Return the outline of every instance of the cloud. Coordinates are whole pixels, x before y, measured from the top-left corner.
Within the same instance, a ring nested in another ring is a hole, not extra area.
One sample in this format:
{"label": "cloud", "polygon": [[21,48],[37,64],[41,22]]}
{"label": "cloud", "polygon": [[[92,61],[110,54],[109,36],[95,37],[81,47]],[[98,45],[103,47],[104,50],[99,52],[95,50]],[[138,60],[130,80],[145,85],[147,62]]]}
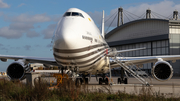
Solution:
{"label": "cloud", "polygon": [[3,47],[3,48],[0,49],[2,50],[4,50],[8,51],[8,49]]}
{"label": "cloud", "polygon": [[11,23],[9,27],[11,28],[9,29],[19,30],[23,31],[31,29],[35,28],[34,27],[32,23],[20,23],[16,22],[18,23]]}
{"label": "cloud", "polygon": [[26,5],[25,3],[21,3],[21,4],[17,6],[20,7]]}
{"label": "cloud", "polygon": [[0,29],[0,37],[3,37],[9,39],[16,39],[21,37],[22,35],[22,31],[18,31],[18,30],[11,29],[8,27],[3,27],[1,28]]}
{"label": "cloud", "polygon": [[29,23],[31,24],[21,23],[11,23],[8,27],[4,27],[0,28],[0,37],[3,37],[9,39],[17,39],[21,37],[23,37],[21,36],[25,33],[27,37],[31,38],[40,36],[40,34],[33,30],[30,29],[34,29],[34,28],[33,24]]}
{"label": "cloud", "polygon": [[2,47],[4,45],[0,43],[0,47]]}
{"label": "cloud", "polygon": [[[40,34],[35,31],[34,24],[41,23],[41,22],[45,22],[52,21],[52,19],[48,16],[45,14],[38,14],[34,15],[20,14],[22,15],[12,17],[4,16],[5,21],[11,22],[11,24],[9,26],[0,28],[0,37],[3,37],[9,39],[14,39],[12,38],[16,39],[19,38],[24,34],[26,34],[27,37],[31,38],[40,36]],[[40,28],[40,26],[36,27],[39,28]]]}
{"label": "cloud", "polygon": [[9,5],[8,4],[3,2],[3,0],[0,0],[0,8],[9,8],[11,6]]}
{"label": "cloud", "polygon": [[29,23],[33,23],[44,22],[51,21],[51,18],[45,14],[40,14],[32,15],[22,14],[20,15],[15,17],[5,18],[7,20],[11,20],[13,22],[18,22]]}
{"label": "cloud", "polygon": [[35,45],[35,47],[42,47],[39,45]]}
{"label": "cloud", "polygon": [[20,49],[22,48],[20,47],[15,47],[15,49],[19,50]]}
{"label": "cloud", "polygon": [[3,14],[3,12],[0,12],[0,16],[4,15]]}
{"label": "cloud", "polygon": [[40,24],[39,26],[38,24],[37,28],[41,28]]}
{"label": "cloud", "polygon": [[45,47],[49,48],[52,47],[52,43],[50,43]]}
{"label": "cloud", "polygon": [[16,48],[16,50],[20,50],[22,48],[20,47],[13,47],[9,45],[7,46],[5,46],[9,48],[9,50],[13,50],[13,52]]}
{"label": "cloud", "polygon": [[0,44],[0,50],[3,51],[1,50],[6,51],[7,54],[8,50],[6,47],[5,48],[3,44]]}
{"label": "cloud", "polygon": [[[150,4],[144,3],[140,5],[132,7],[127,8],[127,12],[128,11],[140,16],[141,15],[146,12],[147,9],[151,9],[153,15],[153,12],[155,12],[166,17],[168,17],[171,13],[172,15],[174,10],[179,10],[180,12],[180,4],[176,4],[172,1],[166,1],[166,0],[155,4]],[[155,15],[154,16],[155,18]]]}
{"label": "cloud", "polygon": [[61,18],[63,15],[59,14],[61,15],[55,15],[51,16],[51,17],[54,22],[58,22]]}
{"label": "cloud", "polygon": [[42,31],[43,36],[44,34],[44,39],[51,39],[53,37],[53,33],[56,27],[56,24],[53,24],[49,25],[46,29]]}
{"label": "cloud", "polygon": [[94,21],[96,24],[101,24],[102,20],[101,22],[102,18],[102,12],[94,11],[96,12],[88,12],[88,13]]}
{"label": "cloud", "polygon": [[[123,8],[124,10],[124,23],[135,20],[140,19],[141,19],[146,16],[140,16],[144,14],[145,15],[147,9],[151,9],[152,13],[152,17],[151,15],[152,18],[169,19],[168,18],[170,14],[172,19],[173,11],[176,10],[180,12],[180,4],[176,3],[175,3],[172,1],[165,0],[157,3],[147,4],[149,3],[144,3],[133,6],[127,7],[128,8]],[[110,26],[111,23],[111,27],[116,27],[117,25],[117,18],[116,14],[117,15],[118,8],[116,8],[112,10],[111,11],[109,15],[105,15],[105,22],[106,20],[105,24],[106,28]],[[88,12],[92,18],[98,26],[98,27],[101,26],[102,18],[102,12],[98,12],[96,11],[94,12]],[[112,24],[112,22],[114,18],[114,22]],[[133,14],[130,14],[131,13]],[[158,14],[160,15],[157,15]],[[135,16],[136,15],[138,16]],[[160,16],[161,15],[163,16]],[[115,17],[116,15],[116,18]]]}
{"label": "cloud", "polygon": [[30,45],[26,45],[22,48],[25,48],[25,50],[30,50],[31,46]]}
{"label": "cloud", "polygon": [[[45,22],[57,22],[59,20],[60,16],[61,15],[48,15],[44,13],[45,14],[39,14],[31,15],[24,13],[26,14],[21,14],[17,16],[10,16],[6,14],[3,14],[3,12],[0,12],[0,16],[3,16],[5,21],[10,23],[10,25],[5,27],[0,28],[0,37],[3,37],[9,39],[16,39],[22,37],[23,34],[26,34],[27,37],[31,38],[40,36],[41,33],[37,33],[36,30],[37,29],[39,30],[41,28],[41,24],[43,24]],[[50,25],[46,28],[48,29],[43,29],[44,33],[45,31],[44,38],[47,39],[48,39],[52,37],[54,30],[55,26],[54,28],[53,25]],[[24,5],[24,3],[23,3],[18,6]],[[41,30],[40,32],[42,32]],[[35,26],[37,27],[34,27]]]}
{"label": "cloud", "polygon": [[[38,33],[36,31],[37,28],[41,28],[42,29],[40,24],[43,22],[56,22],[60,19],[60,15],[55,15],[51,16],[46,14],[37,14],[33,15],[25,14],[21,14],[17,16],[6,16],[2,13],[4,12],[0,12],[0,16],[3,15],[4,15],[4,20],[11,23],[10,24],[9,26],[0,28],[0,37],[4,37],[8,39],[15,38],[19,38],[24,34],[26,34],[27,37],[31,38],[40,36],[41,33],[44,37],[44,39],[48,39],[52,38],[54,30],[55,30],[56,24],[51,24],[45,29],[44,29]],[[137,5],[124,8],[124,21],[125,23],[130,21],[140,19],[137,17],[133,17],[135,18],[130,17],[127,13],[128,12],[135,14],[135,15],[140,16],[146,13],[146,9],[150,9],[152,10],[152,17],[157,17],[153,12],[155,12],[166,17],[167,17],[171,14],[172,15],[174,10],[176,10],[180,11],[180,4],[165,0],[157,3],[147,4],[149,3],[142,3]],[[109,15],[106,14],[105,17],[105,28],[107,28],[110,26],[112,28],[116,27],[117,25],[117,12],[118,8],[116,8],[111,10]],[[101,26],[102,14],[102,12],[94,11],[96,12],[88,12],[88,13],[93,19],[99,28]],[[34,28],[35,24],[40,26],[35,27]],[[112,24],[112,20],[114,19],[114,21]],[[0,0],[1,3],[3,1],[1,0]],[[106,32],[107,29],[105,29]],[[133,16],[132,14],[130,15]],[[115,17],[116,15],[116,19]]]}
{"label": "cloud", "polygon": [[4,48],[0,48],[0,50],[6,51],[7,54],[9,50],[7,48],[3,47]]}
{"label": "cloud", "polygon": [[31,30],[27,32],[26,35],[27,37],[31,38],[40,36],[40,34],[35,31],[31,31]]}

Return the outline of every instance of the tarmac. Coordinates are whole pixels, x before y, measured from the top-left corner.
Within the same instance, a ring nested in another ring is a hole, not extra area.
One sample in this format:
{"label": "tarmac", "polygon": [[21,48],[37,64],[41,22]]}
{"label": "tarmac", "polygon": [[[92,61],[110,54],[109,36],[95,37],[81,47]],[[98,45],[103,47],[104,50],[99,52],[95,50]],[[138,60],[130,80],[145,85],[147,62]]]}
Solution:
{"label": "tarmac", "polygon": [[152,78],[152,79],[148,81],[150,85],[151,86],[146,86],[141,83],[136,79],[134,77],[130,77],[128,80],[128,84],[117,84],[117,78],[119,77],[112,77],[112,81],[114,85],[98,85],[98,82],[97,82],[95,77],[93,77],[89,83],[88,88],[93,90],[93,89],[97,90],[98,89],[103,89],[108,92],[110,91],[114,93],[121,92],[127,93],[130,94],[134,94],[138,95],[140,94],[149,93],[156,96],[174,97],[179,98],[180,96],[180,77],[174,77],[171,79],[167,81],[163,82],[158,81]]}
{"label": "tarmac", "polygon": [[[113,85],[104,85],[106,84],[99,85],[98,82],[95,77],[91,77],[91,80],[90,80],[88,85],[86,86],[81,85],[81,88],[85,87],[91,91],[97,91],[113,93],[121,92],[130,94],[134,94],[136,95],[148,93],[152,95],[159,96],[170,97],[174,97],[179,98],[180,96],[180,77],[172,77],[170,80],[163,82],[158,81],[152,78],[152,79],[148,81],[150,85],[151,86],[142,85],[142,83],[138,81],[138,80],[133,77],[130,77],[128,80],[128,84],[117,84],[117,78],[119,77],[112,77],[112,79]],[[52,81],[53,78],[51,76],[49,80],[48,78],[48,81]],[[46,79],[47,81],[47,78]]]}

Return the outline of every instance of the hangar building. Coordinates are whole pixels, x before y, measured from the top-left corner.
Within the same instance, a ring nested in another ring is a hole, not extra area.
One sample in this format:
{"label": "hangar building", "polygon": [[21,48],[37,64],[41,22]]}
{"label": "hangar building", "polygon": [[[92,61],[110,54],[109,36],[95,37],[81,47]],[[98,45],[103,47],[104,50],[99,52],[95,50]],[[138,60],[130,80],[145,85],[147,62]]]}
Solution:
{"label": "hangar building", "polygon": [[[178,12],[174,11],[173,19],[169,20],[163,19],[155,19],[150,17],[150,12],[149,14],[147,9],[147,11],[146,19],[142,19],[129,22],[121,25],[112,30],[108,33],[105,35],[106,40],[111,48],[115,48],[118,50],[120,50],[138,48],[146,47],[146,49],[142,50],[135,51],[123,53],[124,54],[121,55],[130,57],[143,56],[149,56],[168,55],[180,55],[180,20],[178,20]],[[180,75],[180,60],[175,60],[177,61],[169,61],[172,66],[174,71],[174,75]],[[153,63],[146,63],[148,64],[143,64],[143,65],[142,69],[146,71],[150,74],[151,72],[151,68],[153,65]]]}

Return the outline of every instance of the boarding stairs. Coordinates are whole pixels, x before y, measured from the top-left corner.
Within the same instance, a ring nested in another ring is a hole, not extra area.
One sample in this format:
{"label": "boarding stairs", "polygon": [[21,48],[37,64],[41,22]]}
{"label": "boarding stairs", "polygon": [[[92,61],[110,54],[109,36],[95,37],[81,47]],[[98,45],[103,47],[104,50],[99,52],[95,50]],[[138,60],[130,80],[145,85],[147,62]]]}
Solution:
{"label": "boarding stairs", "polygon": [[[113,55],[115,55],[111,58],[119,65],[121,66],[119,67],[123,67],[122,68],[133,76],[139,81],[143,84],[149,86],[148,80],[149,82],[151,78],[149,77],[147,73],[143,74],[144,75],[139,75],[139,73],[143,73],[143,71],[138,67],[131,62],[126,59],[126,57],[124,57],[121,53],[117,53],[113,51],[114,52]],[[126,60],[126,63],[122,62]],[[127,77],[127,74],[126,75]]]}

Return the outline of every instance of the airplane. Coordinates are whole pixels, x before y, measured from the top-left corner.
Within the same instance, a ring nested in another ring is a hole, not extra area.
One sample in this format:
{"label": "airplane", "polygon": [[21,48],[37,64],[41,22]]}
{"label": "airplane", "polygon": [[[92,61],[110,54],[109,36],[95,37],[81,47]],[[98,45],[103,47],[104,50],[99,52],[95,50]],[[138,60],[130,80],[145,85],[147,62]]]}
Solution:
{"label": "airplane", "polygon": [[[10,64],[7,68],[7,73],[8,77],[12,80],[22,80],[26,78],[25,73],[30,71],[29,63],[41,63],[47,65],[52,65],[61,67],[61,70],[67,69],[72,72],[72,77],[74,77],[77,83],[82,82],[82,78],[87,85],[89,81],[87,77],[89,75],[100,75],[99,84],[103,83],[108,84],[109,82],[108,78],[106,77],[106,73],[109,73],[111,69],[115,68],[120,67],[119,63],[116,61],[117,59],[123,63],[123,65],[130,63],[137,65],[139,64],[150,63],[150,62],[155,63],[152,69],[152,74],[155,79],[161,81],[166,81],[170,79],[173,75],[173,69],[171,65],[167,61],[171,60],[174,61],[180,59],[180,55],[175,55],[155,56],[133,57],[126,57],[125,59],[122,57],[116,57],[114,60],[112,53],[116,51],[109,51],[111,50],[104,38],[104,32],[99,30],[91,17],[85,12],[77,8],[70,8],[65,12],[63,16],[58,23],[56,29],[54,33],[53,48],[53,52],[54,58],[50,58],[32,57],[24,56],[4,55],[0,55],[0,60],[5,62],[9,59],[16,60]],[[138,50],[142,49],[141,47],[140,49],[122,50],[115,52],[120,53],[130,51]],[[81,77],[77,77],[77,73],[83,76]],[[124,81],[127,83],[127,79],[125,77]],[[103,30],[104,25],[101,29]],[[123,80],[123,78],[120,79]]]}

